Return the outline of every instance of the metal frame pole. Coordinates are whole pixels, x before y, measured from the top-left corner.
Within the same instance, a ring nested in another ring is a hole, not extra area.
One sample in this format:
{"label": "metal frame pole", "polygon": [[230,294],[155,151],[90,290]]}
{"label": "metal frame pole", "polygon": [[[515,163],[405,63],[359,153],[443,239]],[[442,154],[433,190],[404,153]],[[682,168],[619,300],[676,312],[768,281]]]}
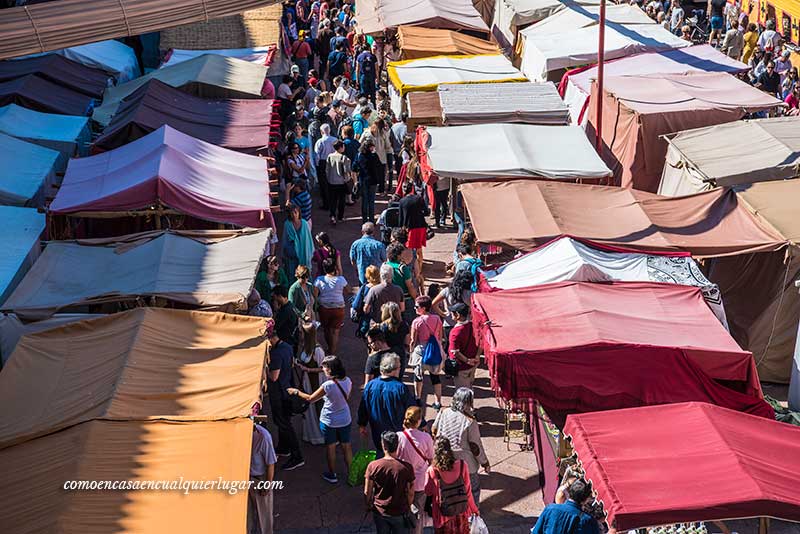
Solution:
{"label": "metal frame pole", "polygon": [[596,114],[596,150],[601,156],[602,136],[602,122],[603,116],[602,112],[604,99],[603,89],[604,75],[604,53],[605,33],[606,11],[606,0],[601,0],[599,14],[599,32],[598,55],[597,86],[598,93],[596,100],[597,105]]}

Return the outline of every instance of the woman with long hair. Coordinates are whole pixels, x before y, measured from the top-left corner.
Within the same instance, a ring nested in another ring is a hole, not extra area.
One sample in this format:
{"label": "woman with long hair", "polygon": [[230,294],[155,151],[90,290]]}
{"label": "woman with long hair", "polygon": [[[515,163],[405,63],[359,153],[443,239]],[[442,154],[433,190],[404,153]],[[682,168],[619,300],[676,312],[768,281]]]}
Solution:
{"label": "woman with long hair", "polygon": [[[319,388],[319,373],[323,372],[322,365],[325,354],[317,339],[317,328],[315,322],[306,322],[301,325],[302,344],[295,365],[301,372],[301,386],[304,393],[310,395]],[[311,406],[303,415],[302,436],[303,440],[315,445],[321,445],[324,441],[319,425],[319,418],[320,409],[316,406]]]}
{"label": "woman with long hair", "polygon": [[277,286],[288,286],[288,278],[281,266],[278,257],[274,255],[270,255],[262,259],[255,281],[254,286],[262,299],[271,305],[273,288]]}
{"label": "woman with long hair", "polygon": [[345,309],[344,295],[348,290],[347,281],[339,272],[333,259],[328,257],[323,263],[323,270],[325,274],[316,278],[314,284],[314,294],[318,304],[319,319],[323,328],[328,354],[336,354],[338,350],[339,336],[343,324]]}
{"label": "woman with long hair", "polygon": [[291,204],[287,206],[287,218],[284,224],[283,233],[282,254],[287,272],[294,273],[298,265],[304,265],[310,268],[313,251],[313,241],[308,223],[302,219],[300,209],[297,205]]}
{"label": "woman with long hair", "polygon": [[470,530],[469,518],[473,515],[478,515],[479,511],[473,498],[467,466],[465,462],[454,455],[449,438],[444,437],[437,437],[434,446],[434,453],[432,463],[426,473],[424,492],[432,498],[432,514],[435,534],[469,534]]}
{"label": "woman with long hair", "polygon": [[403,424],[403,430],[397,433],[399,442],[397,453],[397,458],[410,464],[414,471],[415,476],[414,485],[414,504],[418,511],[417,522],[413,530],[414,534],[422,534],[425,520],[424,510],[425,498],[425,476],[434,454],[434,446],[432,437],[427,433],[419,429],[422,417],[422,409],[414,405],[406,409]]}
{"label": "woman with long hair", "polygon": [[408,346],[410,342],[410,330],[409,326],[402,318],[399,304],[393,301],[384,303],[381,308],[381,319],[380,328],[384,333],[387,343],[392,351],[400,357],[401,363],[401,380],[408,361]]}
{"label": "woman with long hair", "polygon": [[369,265],[365,271],[365,282],[360,288],[352,303],[351,316],[352,320],[357,323],[356,337],[366,339],[366,335],[370,327],[370,318],[371,314],[365,312],[365,302],[370,289],[381,283],[379,268],[374,265]]}
{"label": "woman with long hair", "polygon": [[294,307],[296,313],[301,320],[306,321],[312,321],[315,316],[314,310],[315,306],[315,302],[313,294],[313,290],[309,282],[310,276],[310,272],[307,266],[303,265],[299,265],[294,272],[296,280],[289,289],[288,294],[289,301]]}
{"label": "woman with long hair", "polygon": [[340,253],[332,243],[329,235],[325,232],[318,232],[315,236],[316,249],[312,258],[313,261],[316,267],[316,276],[324,276],[322,265],[325,259],[331,258],[333,259],[339,272],[342,273],[341,257]]}
{"label": "woman with long hair", "polygon": [[362,197],[362,222],[374,222],[375,216],[375,195],[377,187],[382,183],[381,167],[381,163],[376,152],[376,147],[375,143],[371,138],[361,142],[357,157],[353,165],[353,171],[357,172],[359,189]]}

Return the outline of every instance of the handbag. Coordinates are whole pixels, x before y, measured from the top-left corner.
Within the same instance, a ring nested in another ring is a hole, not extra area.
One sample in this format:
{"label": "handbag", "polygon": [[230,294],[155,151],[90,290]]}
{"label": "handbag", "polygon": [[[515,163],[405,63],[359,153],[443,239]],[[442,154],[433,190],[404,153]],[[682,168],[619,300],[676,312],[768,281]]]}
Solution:
{"label": "handbag", "polygon": [[[287,404],[291,415],[302,415],[307,411],[309,407],[309,403],[298,395],[289,395],[287,400]],[[297,373],[296,369],[294,369],[295,379],[298,379]],[[302,382],[298,380],[298,384]]]}
{"label": "handbag", "polygon": [[456,377],[458,375],[459,369],[457,360],[454,358],[447,358],[444,363],[444,367],[443,368],[445,375],[452,377]]}
{"label": "handbag", "polygon": [[489,534],[489,530],[485,522],[480,515],[473,515],[471,521],[470,530],[470,534]]}

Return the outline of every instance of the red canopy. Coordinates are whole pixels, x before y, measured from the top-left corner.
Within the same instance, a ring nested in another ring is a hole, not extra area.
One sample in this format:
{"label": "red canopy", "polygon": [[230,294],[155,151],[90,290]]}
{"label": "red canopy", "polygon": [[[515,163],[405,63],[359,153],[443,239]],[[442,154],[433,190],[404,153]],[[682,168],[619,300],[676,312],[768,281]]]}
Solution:
{"label": "red canopy", "polygon": [[608,522],[620,531],[664,524],[766,516],[800,522],[800,494],[797,490],[797,474],[800,470],[800,428],[703,403],[682,403],[568,416],[565,433],[572,437],[572,444],[608,515]]}
{"label": "red canopy", "polygon": [[[647,282],[625,282],[606,284],[579,282],[559,282],[534,287],[476,294],[472,297],[473,319],[486,355],[494,388],[507,399],[535,398],[551,413],[571,413],[690,401],[704,401],[772,418],[774,414],[770,406],[763,400],[752,354],[739,348],[704,301],[699,288]],[[723,381],[745,393],[729,388],[716,381]]]}

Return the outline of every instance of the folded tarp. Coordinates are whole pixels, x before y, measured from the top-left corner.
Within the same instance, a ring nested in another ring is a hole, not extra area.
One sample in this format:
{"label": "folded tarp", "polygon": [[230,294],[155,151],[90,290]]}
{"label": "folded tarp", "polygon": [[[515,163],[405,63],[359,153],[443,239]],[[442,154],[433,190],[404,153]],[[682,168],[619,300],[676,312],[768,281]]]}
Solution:
{"label": "folded tarp", "polygon": [[[719,189],[691,196],[672,198],[624,188],[526,180],[513,180],[502,182],[481,182],[462,184],[461,189],[478,241],[485,244],[496,244],[529,251],[561,235],[568,235],[610,245],[621,245],[641,251],[686,251],[697,257],[713,257],[781,250],[788,242],[777,231],[757,220],[732,190]],[[713,275],[711,279],[722,286],[720,281]]]}
{"label": "folded tarp", "polygon": [[[3,518],[4,533],[68,531],[95,534],[123,531],[155,532],[166,529],[175,533],[187,529],[193,532],[246,532],[247,489],[240,489],[230,494],[227,490],[191,488],[190,481],[225,481],[234,486],[247,479],[254,423],[247,419],[235,419],[230,421],[196,422],[153,421],[90,421],[0,451],[0,462],[4,467],[4,474],[0,482],[0,496],[6,508]],[[64,489],[65,481],[99,482],[118,481],[135,486],[88,492],[88,487]],[[155,482],[174,484],[173,488],[148,489]]]}
{"label": "folded tarp", "polygon": [[173,48],[168,51],[167,56],[160,68],[170,67],[179,63],[190,60],[205,54],[212,54],[230,57],[267,67],[271,64],[277,49],[276,45],[260,47],[210,50],[197,50],[177,49]]}
{"label": "folded tarp", "polygon": [[119,0],[60,0],[56,1],[3,9],[0,15],[0,59],[16,57],[127,36],[135,36],[175,26],[233,15],[246,11],[275,4],[277,0],[242,0],[235,2],[215,0],[180,0],[169,2],[158,0],[140,0],[126,5]]}
{"label": "folded tarp", "polygon": [[398,46],[400,50],[400,59],[405,60],[422,58],[440,55],[461,55],[496,54],[500,52],[497,46],[491,42],[451,30],[437,29],[415,26],[400,26],[397,31]]}
{"label": "folded tarp", "polygon": [[[597,61],[599,7],[593,6],[582,6],[570,4],[567,8],[519,32],[523,44],[520,70],[532,81],[560,80],[563,70]],[[609,60],[644,52],[659,51],[685,47],[692,44],[669,32],[662,25],[657,24],[635,5],[608,5],[605,38],[605,59]]]}
{"label": "folded tarp", "polygon": [[751,86],[726,73],[693,73],[686,75],[610,76],[605,78],[603,95],[597,94],[596,81],[592,86],[588,134],[594,139],[596,108],[602,105],[603,119],[603,158],[613,171],[617,185],[653,192],[658,190],[667,151],[667,142],[660,136],[685,130],[735,121],[749,114],[783,105],[775,97]]}
{"label": "folded tarp", "polygon": [[54,186],[58,184],[56,173],[56,166],[60,156],[59,152],[0,133],[0,204],[13,206],[43,208],[45,199],[55,194]]}
{"label": "folded tarp", "polygon": [[97,99],[101,98],[104,91],[109,85],[110,78],[108,74],[100,70],[83,65],[55,54],[46,54],[17,60],[0,61],[0,82],[11,80],[33,74],[69,89]]}
{"label": "folded tarp", "polygon": [[757,120],[739,121],[681,132],[666,138],[669,145],[666,162],[659,187],[659,195],[677,196],[695,193],[716,187],[795,178],[800,174],[800,117],[782,117]]}
{"label": "folded tarp", "polygon": [[85,116],[91,112],[94,102],[92,98],[84,94],[65,88],[60,85],[34,75],[28,75],[16,79],[0,83],[0,105],[17,104],[32,110],[47,113],[53,113],[66,115]]}
{"label": "folded tarp", "polygon": [[522,177],[572,181],[581,180],[598,180],[611,176],[610,171],[601,160],[589,142],[583,130],[576,126],[547,126],[520,124],[484,124],[438,128],[432,127],[427,129],[430,139],[428,157],[431,167],[439,176],[467,180],[492,179],[500,177]]}
{"label": "folded tarp", "polygon": [[518,31],[529,25],[540,21],[566,8],[566,4],[589,5],[598,5],[601,0],[580,0],[576,2],[555,0],[496,0],[491,30],[494,38],[505,48],[511,48],[515,43]]}
{"label": "folded tarp", "polygon": [[[739,73],[750,69],[747,65],[729,57],[707,44],[703,44],[684,48],[633,55],[605,63],[604,76],[616,76],[662,74],[687,74],[697,72],[718,72]],[[567,73],[561,83],[566,84],[564,88],[564,99],[568,106],[574,123],[585,125],[588,119],[586,109],[591,91],[592,82],[597,76],[597,67],[593,66],[575,73]]]}
{"label": "folded tarp", "polygon": [[38,257],[41,251],[40,238],[45,228],[45,215],[38,213],[36,209],[7,206],[0,206],[0,219],[3,223],[4,230],[1,244],[3,252],[0,256],[0,304],[2,304],[23,278]]}
{"label": "folded tarp", "polygon": [[110,150],[140,138],[159,128],[165,124],[195,138],[226,148],[252,153],[269,145],[272,100],[221,99],[213,100],[196,97],[185,93],[155,79],[151,80],[123,99],[113,118],[93,146],[100,150]]}
{"label": "folded tarp", "polygon": [[44,320],[32,322],[27,322],[22,320],[14,314],[2,313],[0,316],[0,367],[5,366],[13,351],[20,339],[25,335],[53,328],[75,322],[95,318],[103,316],[98,314],[58,314]]}
{"label": "folded tarp", "polygon": [[48,148],[58,151],[60,155],[56,165],[56,171],[62,174],[65,170],[70,157],[88,155],[91,132],[88,118],[82,117],[37,112],[15,104],[11,104],[0,108],[0,132]]}
{"label": "folded tarp", "polygon": [[156,70],[146,75],[116,87],[108,88],[104,94],[103,105],[95,109],[93,119],[103,125],[107,125],[116,111],[121,101],[150,80],[154,79],[199,97],[210,98],[261,98],[267,72],[266,67],[241,60],[213,54],[205,54],[193,59],[182,62],[170,67]]}
{"label": "folded tarp", "polygon": [[[796,474],[800,468],[800,428],[703,403],[664,405],[568,416],[564,432],[569,435],[580,464],[604,508],[609,526],[623,532],[656,525],[760,517],[800,521],[800,499],[796,490]],[[714,484],[697,484],[712,479]]]}
{"label": "folded tarp", "polygon": [[695,260],[687,253],[678,252],[660,253],[656,252],[644,253],[625,248],[598,244],[563,236],[495,269],[482,271],[481,290],[514,289],[564,281],[576,281],[602,283],[615,281],[630,282],[656,282],[699,287],[706,302],[724,327],[728,327],[719,287],[704,276]]}
{"label": "folded tarp", "polygon": [[158,297],[195,306],[222,308],[232,311],[245,308],[267,241],[267,232],[254,230],[239,232],[206,230],[191,232],[151,232],[115,238],[81,241],[55,241],[49,243],[36,263],[2,307],[24,318],[39,318],[49,316],[61,309],[83,305],[134,300],[140,297]]}
{"label": "folded tarp", "polygon": [[443,116],[443,123],[448,126],[497,122],[508,122],[547,125],[567,125],[569,121],[569,114],[566,106],[552,83],[537,83],[524,82],[520,83],[447,84],[440,85],[438,90]]}
{"label": "folded tarp", "polygon": [[159,205],[203,220],[253,227],[269,227],[274,225],[269,207],[269,186],[266,160],[225,149],[191,137],[168,126],[163,126],[147,135],[122,147],[94,156],[71,160],[59,191],[50,207],[52,214],[87,216],[118,213],[122,216],[133,210],[145,210]]}
{"label": "folded tarp", "polygon": [[358,22],[358,29],[366,34],[381,34],[387,29],[395,28],[402,25],[419,26],[441,29],[464,30],[470,30],[488,33],[489,29],[473,5],[472,0],[420,0],[411,5],[405,0],[356,0],[355,11]]}
{"label": "folded tarp", "polygon": [[[618,282],[603,284],[569,281],[526,288],[472,294],[473,321],[486,356],[493,387],[504,399],[535,398],[550,414],[597,411],[647,405],[692,401],[709,402],[770,418],[774,418],[774,411],[763,399],[752,354],[739,348],[705,303],[698,287],[642,282]],[[743,393],[729,388],[716,381],[734,382]]]}
{"label": "folded tarp", "polygon": [[136,55],[133,49],[119,41],[111,39],[57,50],[52,52],[90,67],[97,68],[112,75],[118,84],[124,83],[138,77],[141,73]]}
{"label": "folded tarp", "polygon": [[126,312],[74,323],[24,336],[17,345],[8,364],[0,374],[0,406],[15,407],[15,417],[0,420],[0,449],[80,423],[96,419],[139,421],[163,418],[174,420],[216,420],[248,416],[254,403],[260,400],[261,382],[267,357],[268,341],[264,336],[268,319],[229,314],[156,308],[137,308]]}

